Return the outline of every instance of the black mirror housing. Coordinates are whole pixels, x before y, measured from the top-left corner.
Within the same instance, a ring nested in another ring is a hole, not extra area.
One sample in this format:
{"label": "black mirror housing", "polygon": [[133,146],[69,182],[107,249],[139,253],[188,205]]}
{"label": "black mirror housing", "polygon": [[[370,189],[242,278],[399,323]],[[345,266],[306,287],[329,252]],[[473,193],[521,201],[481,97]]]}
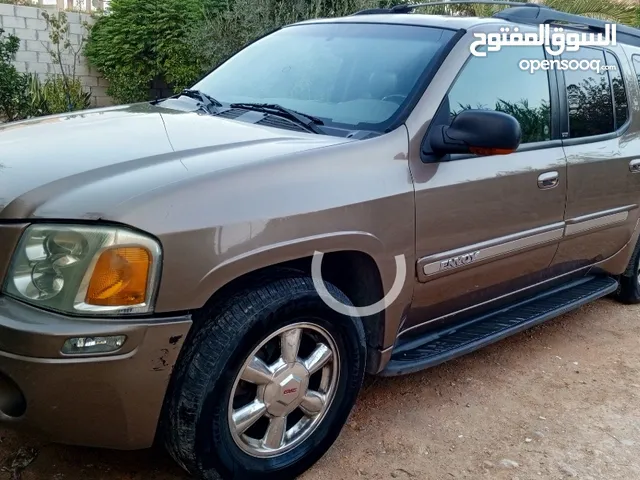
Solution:
{"label": "black mirror housing", "polygon": [[453,120],[449,126],[438,125],[431,129],[427,139],[428,144],[435,155],[442,156],[449,154],[465,154],[488,155],[508,154],[514,152],[520,144],[522,134],[519,122],[512,116],[502,112],[487,110],[470,110],[461,111]]}

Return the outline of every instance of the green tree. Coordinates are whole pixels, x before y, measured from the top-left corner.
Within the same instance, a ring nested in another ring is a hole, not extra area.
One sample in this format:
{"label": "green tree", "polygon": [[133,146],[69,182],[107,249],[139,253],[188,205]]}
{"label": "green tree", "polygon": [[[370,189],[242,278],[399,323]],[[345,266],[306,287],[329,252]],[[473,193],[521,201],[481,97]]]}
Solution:
{"label": "green tree", "polygon": [[85,50],[90,63],[98,69],[110,83],[108,93],[117,100],[124,103],[147,100],[151,82],[159,77],[179,90],[193,83],[202,72],[202,65],[198,57],[193,52],[186,36],[193,25],[202,23],[207,6],[214,8],[214,0],[207,2],[200,0],[111,0],[108,13],[99,15],[91,29]]}
{"label": "green tree", "polygon": [[28,102],[26,94],[28,80],[26,75],[18,72],[12,62],[19,48],[20,42],[16,36],[12,35],[5,36],[4,30],[0,27],[0,117],[4,117],[8,121],[18,120],[24,117],[24,113],[27,109]]}
{"label": "green tree", "polygon": [[349,15],[363,9],[387,7],[405,2],[398,0],[208,0],[217,4],[217,8],[208,10],[202,23],[194,25],[190,35],[191,47],[207,71],[220,63],[251,41],[275,29],[287,24],[312,18],[335,17]]}
{"label": "green tree", "polygon": [[[640,8],[633,4],[609,0],[543,0],[543,4],[560,11],[589,17],[602,19],[621,24],[637,25],[640,19]],[[435,13],[434,9],[438,9],[438,13],[443,13],[487,17],[507,7],[503,6],[495,6],[483,4],[473,4],[461,5],[457,5],[438,7],[424,7],[418,10],[424,13]],[[524,0],[513,0],[518,1],[526,2]]]}

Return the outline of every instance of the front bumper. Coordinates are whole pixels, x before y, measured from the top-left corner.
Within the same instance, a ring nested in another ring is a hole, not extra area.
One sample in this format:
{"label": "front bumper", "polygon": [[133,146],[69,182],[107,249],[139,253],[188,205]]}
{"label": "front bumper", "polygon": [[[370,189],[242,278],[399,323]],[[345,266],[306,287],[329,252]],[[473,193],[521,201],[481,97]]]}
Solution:
{"label": "front bumper", "polygon": [[[0,422],[31,431],[52,441],[71,444],[122,449],[148,448],[153,442],[165,395],[174,364],[192,323],[190,316],[130,320],[114,319],[78,319],[43,311],[6,297],[0,297]],[[65,355],[60,352],[64,341],[72,337],[111,336],[125,334],[127,338],[120,350],[111,354],[77,355]]]}

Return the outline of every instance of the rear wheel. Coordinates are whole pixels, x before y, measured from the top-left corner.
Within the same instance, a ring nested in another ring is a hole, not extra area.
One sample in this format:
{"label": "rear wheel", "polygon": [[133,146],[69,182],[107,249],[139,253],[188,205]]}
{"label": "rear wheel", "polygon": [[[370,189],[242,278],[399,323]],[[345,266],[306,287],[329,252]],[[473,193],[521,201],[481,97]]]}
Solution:
{"label": "rear wheel", "polygon": [[[283,479],[294,478],[318,460],[336,439],[352,408],[363,380],[366,354],[364,330],[359,319],[346,317],[330,309],[318,295],[310,278],[301,277],[277,280],[235,296],[222,304],[190,342],[176,371],[175,387],[167,409],[166,443],[170,452],[179,463],[198,478],[246,478]],[[335,287],[327,285],[334,298],[350,305],[346,296]]]}

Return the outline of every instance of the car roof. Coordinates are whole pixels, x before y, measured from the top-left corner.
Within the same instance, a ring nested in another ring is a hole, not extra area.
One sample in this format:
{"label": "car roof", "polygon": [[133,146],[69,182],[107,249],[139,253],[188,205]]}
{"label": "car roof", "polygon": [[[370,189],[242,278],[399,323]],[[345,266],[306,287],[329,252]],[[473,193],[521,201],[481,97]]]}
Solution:
{"label": "car roof", "polygon": [[464,16],[430,15],[413,13],[409,14],[403,13],[397,14],[372,14],[342,17],[335,18],[315,19],[299,22],[293,25],[320,23],[369,23],[390,24],[420,26],[436,27],[459,30],[460,29],[467,29],[482,24],[498,24],[511,25],[512,23],[505,20],[489,17],[488,18]]}

